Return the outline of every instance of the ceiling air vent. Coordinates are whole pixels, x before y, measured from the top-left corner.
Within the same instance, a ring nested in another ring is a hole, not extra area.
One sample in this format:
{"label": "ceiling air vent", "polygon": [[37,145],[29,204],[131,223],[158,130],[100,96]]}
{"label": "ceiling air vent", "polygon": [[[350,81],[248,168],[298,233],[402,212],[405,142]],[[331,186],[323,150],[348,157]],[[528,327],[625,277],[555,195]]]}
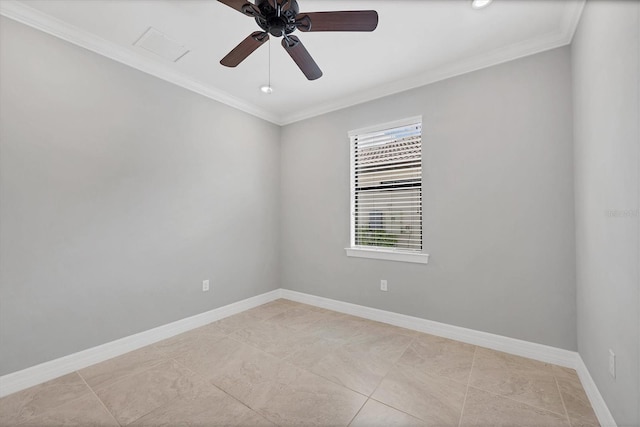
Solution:
{"label": "ceiling air vent", "polygon": [[171,39],[153,27],[149,27],[133,45],[144,49],[172,62],[176,62],[187,54],[189,51],[186,47]]}

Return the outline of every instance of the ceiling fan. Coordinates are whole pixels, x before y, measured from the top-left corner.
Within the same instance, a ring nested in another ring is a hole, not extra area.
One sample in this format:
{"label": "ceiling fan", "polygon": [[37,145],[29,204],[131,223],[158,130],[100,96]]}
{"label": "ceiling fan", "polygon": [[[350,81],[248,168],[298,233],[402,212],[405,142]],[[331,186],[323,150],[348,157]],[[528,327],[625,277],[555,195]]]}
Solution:
{"label": "ceiling fan", "polygon": [[302,43],[299,38],[291,34],[298,29],[303,32],[324,31],[373,31],[378,25],[378,14],[375,10],[352,11],[316,12],[300,13],[297,0],[255,0],[255,4],[245,0],[217,0],[250,17],[254,18],[263,31],[255,31],[245,39],[219,62],[223,65],[229,67],[236,67],[254,51],[268,40],[270,34],[275,37],[283,37],[282,45],[307,78],[311,81],[322,77],[322,72]]}

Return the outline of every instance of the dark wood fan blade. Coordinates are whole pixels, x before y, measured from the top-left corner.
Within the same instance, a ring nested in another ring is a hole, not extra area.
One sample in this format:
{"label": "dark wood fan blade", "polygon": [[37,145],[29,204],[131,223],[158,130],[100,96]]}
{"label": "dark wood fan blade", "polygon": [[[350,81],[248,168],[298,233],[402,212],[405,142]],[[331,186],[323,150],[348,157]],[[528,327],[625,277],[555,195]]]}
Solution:
{"label": "dark wood fan blade", "polygon": [[245,0],[217,0],[220,2],[238,11],[242,12],[243,6],[248,2]]}
{"label": "dark wood fan blade", "polygon": [[301,13],[296,16],[296,22],[299,30],[306,32],[325,31],[371,31],[375,30],[378,24],[378,15],[376,11],[372,10],[366,10],[362,11],[348,11],[326,12],[319,12]]}
{"label": "dark wood fan blade", "polygon": [[228,67],[235,67],[245,60],[248,56],[269,39],[268,33],[258,31],[253,33],[246,38],[239,44],[220,61],[221,64]]}
{"label": "dark wood fan blade", "polygon": [[252,3],[245,0],[217,0],[220,2],[248,16],[252,17],[261,16],[260,10]]}
{"label": "dark wood fan blade", "polygon": [[302,43],[296,36],[291,35],[282,40],[282,45],[307,78],[309,80],[316,80],[322,76],[322,72]]}

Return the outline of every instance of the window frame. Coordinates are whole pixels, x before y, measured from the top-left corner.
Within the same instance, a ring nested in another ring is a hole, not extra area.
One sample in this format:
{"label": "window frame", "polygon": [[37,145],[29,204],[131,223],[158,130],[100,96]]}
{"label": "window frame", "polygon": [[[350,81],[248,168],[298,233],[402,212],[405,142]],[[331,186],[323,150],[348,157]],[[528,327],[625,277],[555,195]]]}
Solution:
{"label": "window frame", "polygon": [[[346,256],[353,257],[426,264],[428,264],[429,254],[424,253],[424,230],[423,226],[420,233],[421,245],[422,248],[420,252],[397,249],[374,247],[355,246],[355,175],[355,142],[354,137],[363,134],[381,131],[413,124],[418,123],[422,124],[422,116],[420,115],[375,125],[350,131],[348,132],[349,144],[349,157],[350,201],[349,206],[350,234],[349,247],[345,248]],[[422,178],[421,189],[424,189],[424,167],[422,165]],[[424,218],[424,209],[422,206],[421,213],[421,219],[423,224]],[[421,153],[421,158],[423,162],[422,151]]]}

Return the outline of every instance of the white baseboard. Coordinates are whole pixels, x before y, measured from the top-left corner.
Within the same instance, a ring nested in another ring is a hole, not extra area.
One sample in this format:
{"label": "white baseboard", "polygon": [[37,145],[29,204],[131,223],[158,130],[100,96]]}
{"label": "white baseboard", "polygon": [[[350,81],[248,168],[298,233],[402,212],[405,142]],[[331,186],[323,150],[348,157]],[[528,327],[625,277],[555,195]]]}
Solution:
{"label": "white baseboard", "polygon": [[576,370],[585,391],[593,409],[602,427],[616,427],[616,423],[596,385],[587,368],[582,358],[578,355]]}
{"label": "white baseboard", "polygon": [[616,423],[580,355],[576,352],[498,335],[451,325],[424,319],[330,299],[280,288],[280,297],[303,303],[401,327],[435,335],[508,353],[540,361],[574,369],[576,370],[587,395],[602,427],[615,427]]}
{"label": "white baseboard", "polygon": [[581,357],[575,352],[480,331],[340,301],[284,289],[278,289],[136,334],[15,372],[0,377],[0,397],[16,392],[140,348],[277,299],[283,298],[405,328],[448,338],[520,356],[575,369],[601,425],[605,427],[615,427],[616,423]]}
{"label": "white baseboard", "polygon": [[5,375],[0,377],[0,397],[16,392],[109,359],[213,322],[274,300],[280,297],[280,288],[266,293],[243,300],[199,314],[91,348]]}
{"label": "white baseboard", "polygon": [[281,297],[295,301],[365,318],[439,336],[496,350],[541,361],[575,369],[578,355],[576,352],[498,335],[396,313],[311,295],[285,289],[281,289]]}

